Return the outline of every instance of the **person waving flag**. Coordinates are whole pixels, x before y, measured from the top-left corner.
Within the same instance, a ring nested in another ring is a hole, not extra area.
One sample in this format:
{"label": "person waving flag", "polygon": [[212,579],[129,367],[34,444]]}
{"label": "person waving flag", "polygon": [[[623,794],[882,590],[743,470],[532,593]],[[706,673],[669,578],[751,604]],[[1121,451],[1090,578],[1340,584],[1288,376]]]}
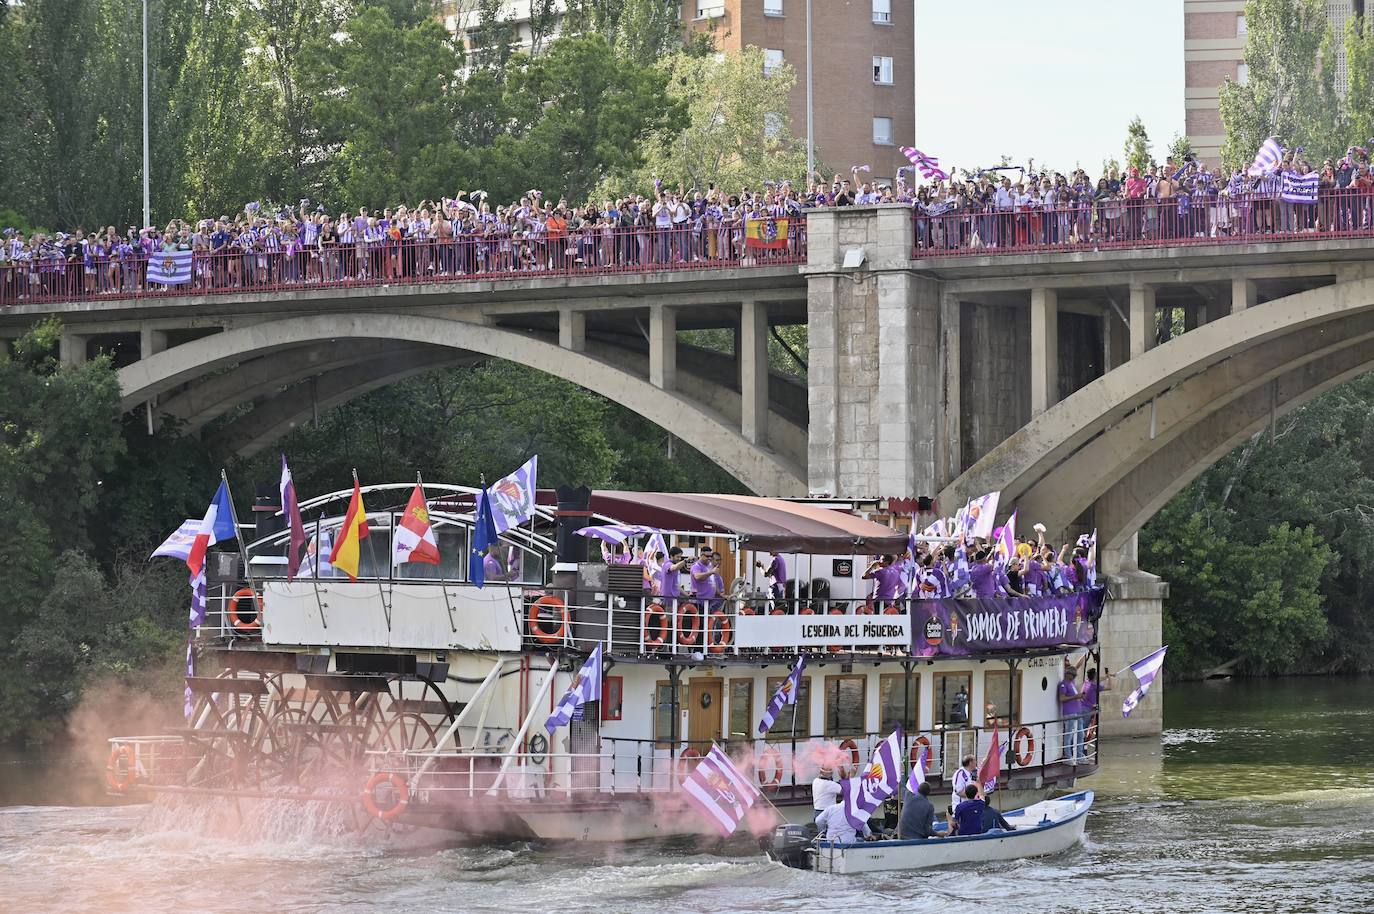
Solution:
{"label": "person waving flag", "polygon": [[775,722],[778,714],[785,705],[795,705],[800,687],[800,679],[805,663],[804,655],[799,657],[790,675],[782,682],[766,708],[762,719],[758,727],[758,735],[761,737],[766,734]]}
{"label": "person waving flag", "polygon": [[356,581],[359,569],[360,553],[360,542],[370,534],[358,479],[355,470],[354,477],[354,490],[338,537],[334,544],[329,560],[331,565],[347,573],[351,581]]}
{"label": "person waving flag", "polygon": [[568,689],[558,703],[553,712],[546,720],[545,728],[550,734],[573,719],[574,713],[589,701],[599,701],[601,697],[603,644],[599,643],[571,682]]}
{"label": "person waving flag", "polygon": [[434,532],[421,484],[417,483],[395,530],[395,540],[393,550],[393,565],[413,562],[419,562],[436,565],[440,564],[440,557]]}
{"label": "person waving flag", "polygon": [[236,534],[227,481],[222,480],[201,522],[187,555],[186,562],[193,576],[199,575],[203,569],[208,548],[216,543],[233,538]]}

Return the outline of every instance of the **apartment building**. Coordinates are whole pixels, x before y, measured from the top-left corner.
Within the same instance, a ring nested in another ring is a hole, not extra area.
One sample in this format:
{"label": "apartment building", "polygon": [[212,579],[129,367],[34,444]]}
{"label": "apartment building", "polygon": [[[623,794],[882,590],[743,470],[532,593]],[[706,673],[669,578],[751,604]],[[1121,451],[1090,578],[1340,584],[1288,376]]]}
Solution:
{"label": "apartment building", "polygon": [[[854,165],[871,165],[871,178],[890,183],[898,167],[907,164],[898,147],[914,143],[915,120],[914,55],[914,0],[811,0],[814,133],[817,163],[845,173]],[[793,133],[804,143],[807,132],[807,0],[683,0],[683,19],[691,28],[711,31],[720,50],[736,50],[753,45],[763,50],[768,65],[789,64],[797,75],[788,106]]]}
{"label": "apartment building", "polygon": [[[1225,138],[1218,107],[1219,89],[1226,78],[1245,85],[1249,75],[1244,59],[1247,34],[1244,0],[1184,0],[1184,44],[1186,132],[1201,159],[1213,164],[1220,162],[1220,150]],[[1335,43],[1334,75],[1337,92],[1343,97],[1348,88],[1348,73],[1342,36],[1350,17],[1364,15],[1365,0],[1325,0],[1326,13],[1337,39]]]}

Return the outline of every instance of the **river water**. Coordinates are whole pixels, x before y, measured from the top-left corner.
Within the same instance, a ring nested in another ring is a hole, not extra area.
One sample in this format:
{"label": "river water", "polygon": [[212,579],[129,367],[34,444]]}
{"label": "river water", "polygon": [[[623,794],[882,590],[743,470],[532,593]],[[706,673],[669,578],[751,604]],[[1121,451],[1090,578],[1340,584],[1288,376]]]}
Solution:
{"label": "river water", "polygon": [[[1084,845],[1056,858],[976,866],[960,871],[831,877],[783,868],[755,855],[719,856],[692,846],[545,848],[524,843],[479,847],[408,847],[384,844],[375,830],[361,838],[336,834],[297,807],[247,810],[250,829],[226,838],[222,820],[192,806],[0,806],[0,911],[166,914],[302,914],[306,912],[598,912],[857,912],[964,911],[1163,912],[1374,912],[1374,679],[1288,680],[1171,685],[1167,691],[1164,739],[1109,742],[1102,770],[1085,784],[1098,792]],[[13,794],[22,772],[0,768]]]}

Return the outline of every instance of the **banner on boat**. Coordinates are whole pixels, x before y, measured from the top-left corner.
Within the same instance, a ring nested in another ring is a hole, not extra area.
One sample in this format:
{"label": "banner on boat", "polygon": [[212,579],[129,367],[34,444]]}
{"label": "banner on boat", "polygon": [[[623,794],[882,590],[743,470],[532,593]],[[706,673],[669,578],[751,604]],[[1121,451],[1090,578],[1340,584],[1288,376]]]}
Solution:
{"label": "banner on boat", "polygon": [[1044,597],[919,600],[912,603],[912,654],[920,657],[961,656],[989,651],[1091,644],[1095,640],[1097,623],[1103,611],[1105,587],[1075,593]]}
{"label": "banner on boat", "polygon": [[797,615],[761,616],[740,616],[737,620],[736,643],[744,649],[786,644],[804,648],[821,648],[833,645],[909,645],[912,637],[909,617],[884,615],[864,616]]}

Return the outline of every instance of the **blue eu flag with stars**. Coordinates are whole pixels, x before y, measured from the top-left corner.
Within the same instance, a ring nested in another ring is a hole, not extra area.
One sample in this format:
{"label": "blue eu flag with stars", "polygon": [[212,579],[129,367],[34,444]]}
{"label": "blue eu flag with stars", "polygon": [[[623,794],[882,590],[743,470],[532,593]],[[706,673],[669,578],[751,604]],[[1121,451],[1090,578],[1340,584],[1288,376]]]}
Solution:
{"label": "blue eu flag with stars", "polygon": [[499,541],[486,491],[481,489],[478,494],[475,508],[471,550],[469,556],[469,581],[480,588],[485,586],[485,560],[488,547]]}

